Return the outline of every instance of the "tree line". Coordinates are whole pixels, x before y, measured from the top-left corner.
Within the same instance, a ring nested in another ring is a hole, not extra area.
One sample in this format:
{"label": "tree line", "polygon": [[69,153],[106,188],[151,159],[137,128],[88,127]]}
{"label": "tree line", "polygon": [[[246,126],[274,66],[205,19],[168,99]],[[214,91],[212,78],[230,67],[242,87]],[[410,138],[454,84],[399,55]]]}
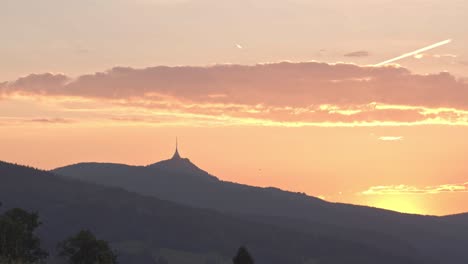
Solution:
{"label": "tree line", "polygon": [[[37,228],[42,224],[39,219],[38,213],[34,212],[28,212],[20,208],[14,208],[6,211],[0,215],[0,264],[41,264],[45,263],[50,254],[41,247],[41,242],[36,233]],[[69,264],[118,264],[118,259],[117,255],[107,241],[97,239],[95,235],[89,230],[82,230],[75,234],[58,243],[57,248],[59,257]],[[232,260],[233,264],[254,264],[254,260],[246,248],[243,246],[238,249],[237,253]]]}

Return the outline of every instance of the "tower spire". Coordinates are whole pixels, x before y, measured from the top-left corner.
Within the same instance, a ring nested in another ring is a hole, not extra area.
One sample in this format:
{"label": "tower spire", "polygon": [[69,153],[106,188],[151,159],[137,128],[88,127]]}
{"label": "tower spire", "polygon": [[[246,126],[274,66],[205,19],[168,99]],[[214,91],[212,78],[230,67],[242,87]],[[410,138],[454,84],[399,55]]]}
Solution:
{"label": "tower spire", "polygon": [[176,137],[175,152],[172,158],[173,159],[179,159],[181,158],[178,151],[178,137]]}

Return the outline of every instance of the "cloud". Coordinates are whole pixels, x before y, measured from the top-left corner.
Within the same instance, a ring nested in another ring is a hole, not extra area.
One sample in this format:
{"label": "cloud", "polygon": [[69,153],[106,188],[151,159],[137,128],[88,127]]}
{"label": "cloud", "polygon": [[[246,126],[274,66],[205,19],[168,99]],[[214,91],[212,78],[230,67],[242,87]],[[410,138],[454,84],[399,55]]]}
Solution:
{"label": "cloud", "polygon": [[420,53],[413,56],[413,57],[417,59],[427,58],[444,59],[448,58],[449,59],[453,59],[458,57],[457,55],[451,54],[434,54]]}
{"label": "cloud", "polygon": [[[468,125],[468,83],[457,79],[447,72],[425,75],[414,74],[405,68],[389,66],[383,67],[358,66],[353,64],[331,64],[315,62],[292,63],[284,62],[252,65],[218,65],[207,67],[169,67],[163,66],[140,69],[117,67],[107,71],[72,78],[62,74],[32,74],[10,82],[0,83],[0,98],[14,100],[24,97],[35,98],[38,102],[54,104],[68,114],[82,112],[94,113],[97,117],[105,112],[109,119],[157,123],[168,122],[170,114],[175,118],[197,118],[203,122],[210,120],[215,123],[292,126],[383,126],[432,124]],[[162,116],[159,120],[148,116]],[[53,116],[65,116],[59,113]]]}
{"label": "cloud", "polygon": [[356,52],[351,52],[343,55],[346,57],[366,57],[370,55],[371,54],[367,51],[354,51]]}
{"label": "cloud", "polygon": [[37,124],[42,125],[51,124],[49,125],[56,124],[66,124],[75,123],[76,121],[71,119],[61,118],[27,118],[23,117],[23,118],[19,117],[15,118],[9,117],[0,117],[0,124],[4,125],[8,125],[29,124]]}
{"label": "cloud", "polygon": [[45,73],[43,74],[32,74],[18,79],[12,83],[3,83],[3,85],[0,85],[0,91],[7,93],[11,90],[29,94],[41,94],[45,95],[56,94],[60,94],[64,92],[63,90],[68,81],[72,79],[62,74]]}
{"label": "cloud", "polygon": [[457,58],[458,56],[454,54],[433,54],[432,57],[437,58]]}
{"label": "cloud", "polygon": [[[84,75],[72,80],[68,77],[61,74],[33,74],[3,85],[3,93],[23,93],[47,95],[75,96],[99,98],[118,98],[122,99],[135,98],[159,99],[169,97],[192,102],[211,102],[277,106],[306,107],[312,105],[328,104],[343,107],[359,104],[380,103],[424,106],[433,107],[463,107],[468,109],[468,92],[467,85],[456,80],[452,75],[445,73],[426,75],[416,75],[403,68],[391,67],[362,67],[351,64],[301,63],[285,63],[261,64],[251,66],[239,65],[218,65],[210,67],[158,67],[139,69],[117,67],[110,70],[89,75]],[[222,98],[208,97],[214,94],[224,94]]]}
{"label": "cloud", "polygon": [[36,119],[24,120],[28,122],[41,123],[47,123],[51,124],[66,123],[72,123],[73,121],[73,120],[62,118],[34,118]]}
{"label": "cloud", "polygon": [[379,140],[384,141],[402,141],[403,139],[403,137],[401,136],[382,136],[378,138]]}
{"label": "cloud", "polygon": [[373,186],[368,189],[364,191],[359,193],[363,195],[387,195],[410,194],[429,194],[452,193],[464,193],[468,192],[468,182],[458,184],[447,184],[432,186],[419,187],[407,185],[397,185],[377,186]]}

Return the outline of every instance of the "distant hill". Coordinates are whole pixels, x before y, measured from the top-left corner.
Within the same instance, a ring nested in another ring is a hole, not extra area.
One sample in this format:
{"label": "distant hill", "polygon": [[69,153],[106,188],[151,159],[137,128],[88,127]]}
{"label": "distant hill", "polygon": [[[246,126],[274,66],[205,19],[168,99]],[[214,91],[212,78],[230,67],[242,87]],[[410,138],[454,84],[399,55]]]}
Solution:
{"label": "distant hill", "polygon": [[270,224],[295,230],[301,232],[337,237],[346,240],[372,245],[386,251],[401,254],[421,255],[445,263],[468,263],[468,254],[466,248],[468,244],[468,229],[458,221],[451,221],[447,218],[404,214],[386,210],[354,205],[331,203],[304,194],[285,191],[275,188],[262,188],[222,181],[202,170],[188,160],[176,155],[171,159],[163,161],[147,166],[131,166],[119,164],[93,163],[83,163],[55,169],[55,173],[69,177],[106,186],[119,187],[132,192],[155,197],[195,207],[213,209],[257,222]]}
{"label": "distant hill", "polygon": [[460,214],[450,215],[442,217],[442,219],[448,223],[453,224],[451,225],[464,226],[467,230],[468,228],[468,213],[464,213]]}
{"label": "distant hill", "polygon": [[[116,248],[123,264],[128,263],[149,264],[162,255],[174,263],[187,263],[189,259],[193,259],[193,263],[229,263],[231,257],[240,245],[247,245],[259,263],[319,263],[330,264],[353,263],[359,264],[388,263],[428,263],[414,254],[403,255],[385,251],[368,245],[347,241],[337,238],[304,232],[299,232],[289,228],[260,223],[206,209],[200,209],[179,205],[175,203],[133,193],[118,188],[106,187],[64,178],[51,173],[26,167],[0,162],[0,199],[4,206],[0,210],[4,210],[8,207],[19,207],[39,212],[43,224],[39,233],[47,248],[52,250],[57,242],[83,228],[89,229],[96,233],[98,237],[111,241],[112,246]],[[105,167],[128,173],[134,170],[122,165],[110,165],[100,166],[93,164],[99,168]],[[90,166],[78,165],[83,170]],[[136,169],[146,171],[145,167]]]}

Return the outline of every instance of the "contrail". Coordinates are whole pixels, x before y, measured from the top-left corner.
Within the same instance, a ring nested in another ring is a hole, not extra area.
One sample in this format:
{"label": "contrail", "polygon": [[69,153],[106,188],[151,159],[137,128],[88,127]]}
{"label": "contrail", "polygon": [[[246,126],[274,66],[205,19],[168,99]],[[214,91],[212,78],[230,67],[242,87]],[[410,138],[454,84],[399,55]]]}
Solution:
{"label": "contrail", "polygon": [[397,57],[374,65],[375,66],[380,66],[396,61],[412,56],[419,54],[419,53],[433,49],[437,47],[445,45],[451,42],[452,41],[451,39],[447,39],[447,40],[442,41],[434,44],[417,50],[412,52],[406,53],[402,55]]}

